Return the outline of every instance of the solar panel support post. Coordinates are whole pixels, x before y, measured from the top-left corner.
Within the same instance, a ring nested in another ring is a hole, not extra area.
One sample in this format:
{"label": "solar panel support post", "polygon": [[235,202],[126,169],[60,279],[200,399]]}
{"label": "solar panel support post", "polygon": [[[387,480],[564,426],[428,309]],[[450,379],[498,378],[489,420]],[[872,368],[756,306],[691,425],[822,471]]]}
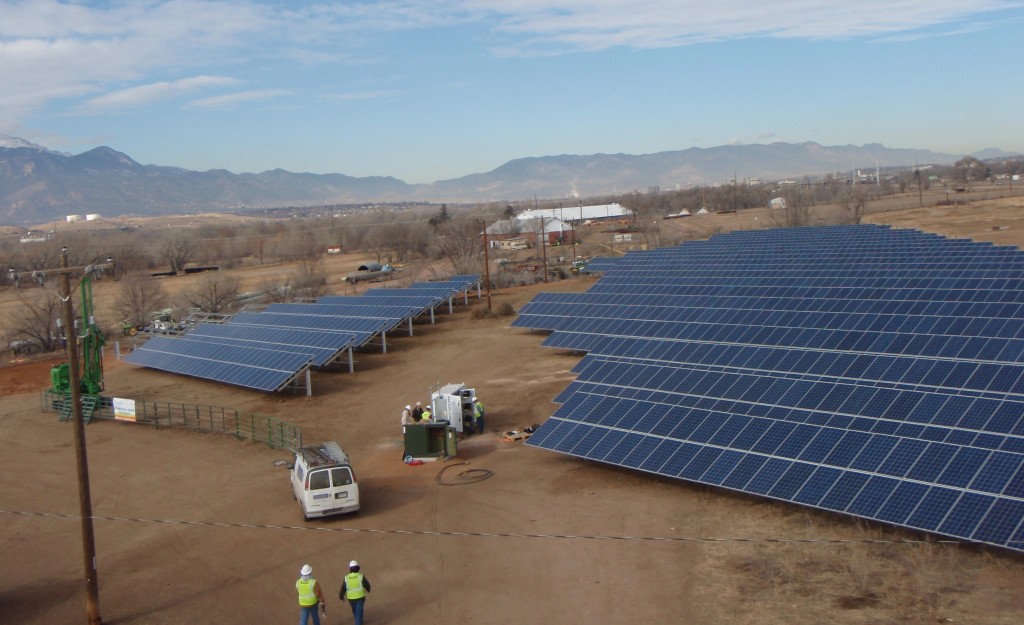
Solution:
{"label": "solar panel support post", "polygon": [[387,331],[383,330],[381,331],[382,347],[382,353],[387,353],[386,332]]}
{"label": "solar panel support post", "polygon": [[311,375],[310,370],[307,366],[305,373],[306,396],[309,397],[312,395],[311,380]]}
{"label": "solar panel support post", "polygon": [[413,336],[413,321],[412,317],[409,317],[408,322],[408,334],[410,337]]}
{"label": "solar panel support post", "polygon": [[353,347],[350,345],[348,349],[348,358],[349,372],[354,374],[354,360]]}

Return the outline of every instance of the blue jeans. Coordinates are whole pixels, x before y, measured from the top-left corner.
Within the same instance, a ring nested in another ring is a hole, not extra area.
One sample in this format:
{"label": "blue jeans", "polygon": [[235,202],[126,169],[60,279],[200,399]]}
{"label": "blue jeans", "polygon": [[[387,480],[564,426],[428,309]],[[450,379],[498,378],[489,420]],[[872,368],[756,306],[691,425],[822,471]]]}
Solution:
{"label": "blue jeans", "polygon": [[300,606],[300,618],[299,625],[307,625],[308,619],[311,614],[313,625],[320,625],[318,609],[319,609],[318,603],[311,606]]}
{"label": "blue jeans", "polygon": [[349,600],[354,618],[355,625],[362,625],[363,621],[363,610],[365,601],[365,597],[360,599]]}

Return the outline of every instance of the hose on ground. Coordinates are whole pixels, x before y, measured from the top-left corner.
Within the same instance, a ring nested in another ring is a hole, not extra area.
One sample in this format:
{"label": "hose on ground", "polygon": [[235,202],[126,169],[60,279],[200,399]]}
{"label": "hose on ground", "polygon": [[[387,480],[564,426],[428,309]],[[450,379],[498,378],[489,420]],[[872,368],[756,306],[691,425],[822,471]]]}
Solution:
{"label": "hose on ground", "polygon": [[470,464],[466,462],[459,462],[445,466],[439,471],[435,479],[437,483],[444,486],[463,485],[480,482],[490,478],[494,475],[493,471],[485,469],[472,469],[464,470],[456,474],[453,479],[449,478],[446,482],[445,476],[446,472],[450,469],[457,466]]}

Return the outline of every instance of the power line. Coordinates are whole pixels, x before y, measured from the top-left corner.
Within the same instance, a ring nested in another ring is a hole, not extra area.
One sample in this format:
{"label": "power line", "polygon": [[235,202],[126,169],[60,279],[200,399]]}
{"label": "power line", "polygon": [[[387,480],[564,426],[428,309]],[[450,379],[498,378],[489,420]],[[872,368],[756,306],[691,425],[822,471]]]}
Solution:
{"label": "power line", "polygon": [[[959,545],[961,541],[949,540],[915,540],[796,538],[747,537],[657,536],[596,535],[576,534],[496,533],[487,532],[412,530],[370,528],[294,526],[165,519],[152,519],[93,515],[92,520],[174,525],[199,526],[240,529],[258,529],[403,535],[426,536],[537,539],[583,540],[653,542],[751,543],[832,544],[865,544],[920,545],[942,544]],[[2,515],[55,518],[79,520],[79,515],[30,511],[0,510]]]}

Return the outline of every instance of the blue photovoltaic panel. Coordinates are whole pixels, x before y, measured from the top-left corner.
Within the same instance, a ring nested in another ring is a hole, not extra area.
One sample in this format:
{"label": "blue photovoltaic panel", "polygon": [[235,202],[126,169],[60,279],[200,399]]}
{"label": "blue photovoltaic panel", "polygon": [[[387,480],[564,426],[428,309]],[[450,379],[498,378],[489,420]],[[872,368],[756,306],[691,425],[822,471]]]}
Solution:
{"label": "blue photovoltaic panel", "polygon": [[555,398],[560,407],[527,444],[661,475],[705,483],[902,526],[1024,551],[1024,255],[1018,249],[878,226],[841,226],[737,232],[698,242],[591,263],[603,275],[587,293],[542,293],[523,308],[514,326],[552,331],[544,345],[588,352],[574,371],[579,377]]}
{"label": "blue photovoltaic panel", "polygon": [[251,347],[310,353],[314,365],[322,366],[337,358],[340,352],[352,346],[354,339],[353,335],[339,332],[312,331],[215,323],[202,323],[191,329],[184,338],[228,342]]}
{"label": "blue photovoltaic panel", "polygon": [[416,293],[405,289],[381,289],[380,296],[326,297],[313,304],[273,304],[263,313],[246,312],[237,314],[224,324],[201,324],[180,338],[154,337],[126,357],[126,361],[151,368],[263,390],[281,390],[311,365],[322,366],[334,361],[343,350],[361,347],[373,338],[417,317],[453,295],[479,285],[479,276],[462,275],[445,282],[418,283]]}
{"label": "blue photovoltaic panel", "polygon": [[128,362],[164,371],[212,380],[264,391],[275,391],[281,389],[310,364],[312,358],[307,354],[245,347],[167,337],[152,337],[123,359]]}
{"label": "blue photovoltaic panel", "polygon": [[389,322],[382,319],[285,314],[279,314],[267,312],[242,312],[233,316],[228,324],[233,325],[267,326],[277,328],[331,331],[349,333],[356,337],[355,345],[360,346],[385,329]]}

